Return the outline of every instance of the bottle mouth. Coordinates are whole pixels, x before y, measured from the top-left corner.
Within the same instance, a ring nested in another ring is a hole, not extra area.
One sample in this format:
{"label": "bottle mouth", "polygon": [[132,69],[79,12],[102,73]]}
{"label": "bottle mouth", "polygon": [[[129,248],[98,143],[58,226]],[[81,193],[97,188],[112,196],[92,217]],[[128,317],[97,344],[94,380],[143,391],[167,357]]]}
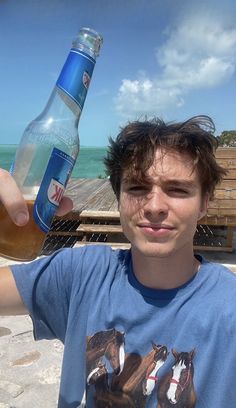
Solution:
{"label": "bottle mouth", "polygon": [[103,42],[103,38],[102,37],[98,32],[93,29],[85,27],[81,28],[77,36],[74,40],[72,44],[72,45],[76,47],[77,47],[79,43],[81,47],[82,44],[83,49],[88,52],[88,50],[90,55],[99,56],[101,46]]}

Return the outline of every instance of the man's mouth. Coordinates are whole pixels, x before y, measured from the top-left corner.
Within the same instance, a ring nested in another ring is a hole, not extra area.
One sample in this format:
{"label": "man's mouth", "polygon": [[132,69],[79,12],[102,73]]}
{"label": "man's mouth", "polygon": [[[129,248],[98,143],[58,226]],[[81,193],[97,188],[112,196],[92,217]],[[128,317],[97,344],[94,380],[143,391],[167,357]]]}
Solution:
{"label": "man's mouth", "polygon": [[174,228],[173,226],[169,224],[159,223],[139,223],[138,226],[143,232],[145,234],[155,236],[166,236],[171,233],[170,232],[174,230]]}

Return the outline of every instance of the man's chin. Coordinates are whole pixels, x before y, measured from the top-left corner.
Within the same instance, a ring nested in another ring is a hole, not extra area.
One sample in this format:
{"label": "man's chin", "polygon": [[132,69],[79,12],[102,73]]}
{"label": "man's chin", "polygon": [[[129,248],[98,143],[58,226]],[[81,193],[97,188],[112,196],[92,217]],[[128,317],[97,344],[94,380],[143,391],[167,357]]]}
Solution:
{"label": "man's chin", "polygon": [[149,243],[145,245],[138,245],[133,244],[132,246],[132,250],[134,253],[137,252],[141,255],[148,258],[169,258],[171,254],[173,254],[174,253],[176,249],[171,246],[166,244],[167,243]]}

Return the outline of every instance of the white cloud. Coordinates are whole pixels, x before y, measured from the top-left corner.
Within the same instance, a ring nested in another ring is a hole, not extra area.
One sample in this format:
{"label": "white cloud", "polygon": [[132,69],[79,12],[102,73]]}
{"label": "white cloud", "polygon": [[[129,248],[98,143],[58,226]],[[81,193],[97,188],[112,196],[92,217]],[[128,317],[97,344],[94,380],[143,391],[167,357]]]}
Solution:
{"label": "white cloud", "polygon": [[218,19],[196,15],[183,19],[176,28],[169,32],[167,37],[161,48],[156,51],[157,68],[158,74],[151,78],[143,72],[137,75],[137,79],[123,79],[117,95],[115,99],[116,109],[120,114],[127,116],[133,115],[163,113],[169,109],[182,106],[188,93],[197,89],[213,87],[221,85],[230,79],[234,73],[236,68],[236,28],[231,26],[225,27],[223,23]]}

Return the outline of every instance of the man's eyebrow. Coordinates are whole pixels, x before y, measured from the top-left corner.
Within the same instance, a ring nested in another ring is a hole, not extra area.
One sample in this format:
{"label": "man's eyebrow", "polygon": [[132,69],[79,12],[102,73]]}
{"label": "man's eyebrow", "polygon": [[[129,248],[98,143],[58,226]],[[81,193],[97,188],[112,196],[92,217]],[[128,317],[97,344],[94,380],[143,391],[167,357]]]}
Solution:
{"label": "man's eyebrow", "polygon": [[[162,178],[161,182],[167,185],[180,187],[191,188],[195,188],[197,184],[194,180],[184,179],[180,179],[172,178],[174,179],[166,178]],[[154,180],[152,177],[146,176],[145,178],[141,180],[137,180],[136,178],[128,177],[123,177],[122,181],[124,185],[142,185],[146,186],[151,185],[153,184]]]}
{"label": "man's eyebrow", "polygon": [[138,179],[130,177],[123,177],[122,181],[124,185],[125,184],[130,184],[128,185],[135,184],[141,185],[150,184],[151,182],[151,178],[147,177],[146,177],[142,179]]}
{"label": "man's eyebrow", "polygon": [[180,179],[166,179],[168,180],[164,180],[164,184],[165,183],[169,185],[182,186],[182,187],[191,188],[196,187],[196,182],[194,180]]}

